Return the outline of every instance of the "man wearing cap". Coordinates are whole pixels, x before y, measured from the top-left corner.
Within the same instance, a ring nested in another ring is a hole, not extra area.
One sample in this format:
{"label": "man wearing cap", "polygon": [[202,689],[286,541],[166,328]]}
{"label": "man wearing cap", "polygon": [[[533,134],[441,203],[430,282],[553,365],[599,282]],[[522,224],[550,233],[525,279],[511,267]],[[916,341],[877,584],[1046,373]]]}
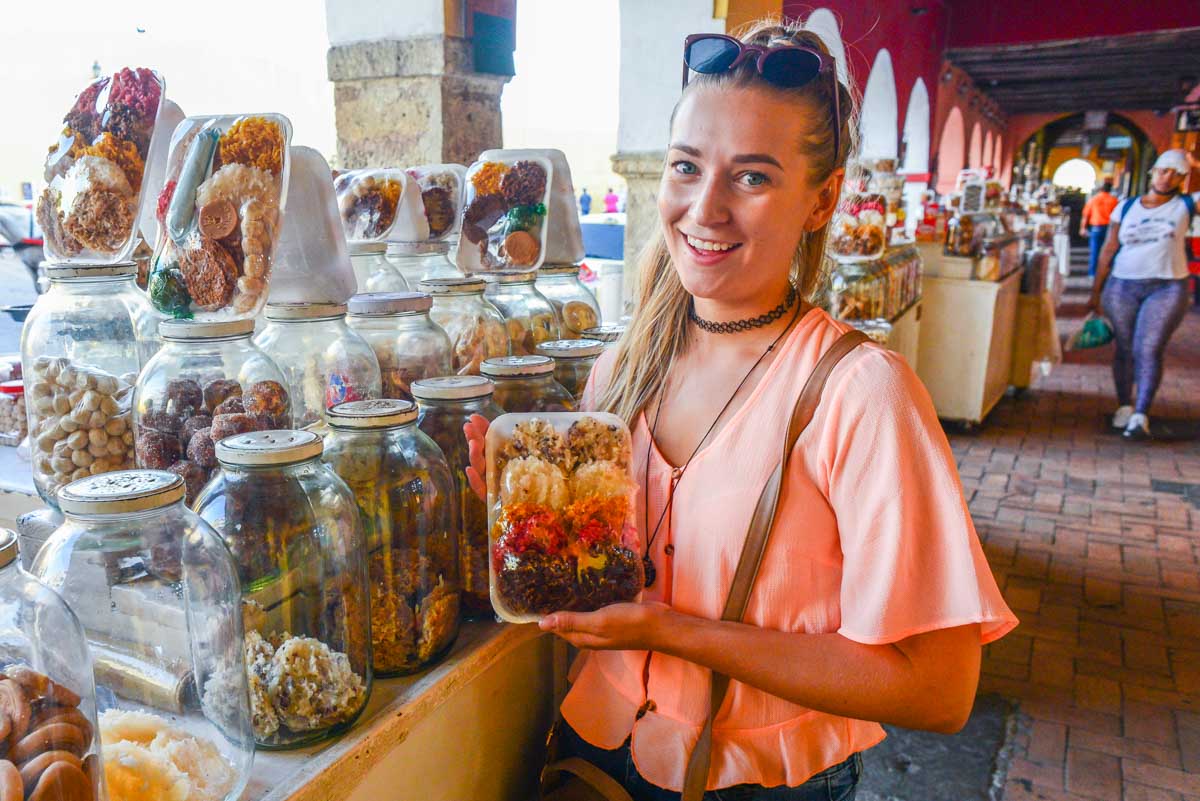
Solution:
{"label": "man wearing cap", "polygon": [[1100,254],[1106,235],[1112,212],[1119,200],[1112,194],[1113,185],[1111,179],[1105,178],[1103,184],[1086,203],[1082,211],[1079,235],[1089,239],[1089,260],[1088,273],[1090,277],[1095,275]]}
{"label": "man wearing cap", "polygon": [[1125,200],[1114,208],[1101,254],[1089,304],[1091,312],[1102,308],[1113,328],[1116,347],[1113,370],[1119,406],[1111,422],[1128,439],[1146,439],[1150,434],[1148,412],[1161,380],[1164,348],[1188,309],[1186,238],[1200,194],[1187,195],[1180,190],[1191,169],[1189,155],[1182,150],[1170,150],[1160,154],[1151,171],[1151,190],[1147,194]]}

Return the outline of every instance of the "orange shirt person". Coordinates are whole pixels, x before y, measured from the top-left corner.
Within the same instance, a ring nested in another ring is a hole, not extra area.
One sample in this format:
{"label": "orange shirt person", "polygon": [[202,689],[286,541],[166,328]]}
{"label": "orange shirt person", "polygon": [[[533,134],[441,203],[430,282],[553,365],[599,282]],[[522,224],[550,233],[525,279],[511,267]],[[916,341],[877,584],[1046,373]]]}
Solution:
{"label": "orange shirt person", "polygon": [[1095,275],[1101,249],[1103,245],[1112,213],[1118,203],[1118,199],[1112,193],[1112,183],[1107,179],[1101,187],[1086,203],[1082,211],[1079,236],[1089,238],[1089,276]]}

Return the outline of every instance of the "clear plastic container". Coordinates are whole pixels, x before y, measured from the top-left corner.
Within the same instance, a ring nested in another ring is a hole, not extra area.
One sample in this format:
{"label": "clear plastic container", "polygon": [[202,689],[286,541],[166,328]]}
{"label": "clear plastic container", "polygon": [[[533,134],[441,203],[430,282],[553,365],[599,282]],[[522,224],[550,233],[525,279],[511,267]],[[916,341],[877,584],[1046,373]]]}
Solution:
{"label": "clear plastic container", "polygon": [[369,168],[343,172],[338,175],[334,183],[346,238],[350,243],[397,241],[423,241],[429,238],[429,226],[426,220],[420,187],[404,170],[395,168]]}
{"label": "clear plastic container", "polygon": [[563,339],[575,339],[583,336],[583,332],[600,324],[601,312],[594,294],[580,280],[578,264],[544,264],[537,272],[536,288],[555,308],[561,324],[561,334]]}
{"label": "clear plastic container", "polygon": [[[86,801],[104,799],[93,672],[85,631],[62,596],[21,568],[16,533],[0,528],[0,663],[5,666],[0,674],[0,694],[4,699],[6,734],[6,758],[13,764],[4,770],[6,782],[20,765],[28,794],[22,792],[19,778],[13,798],[76,798]],[[76,794],[68,796],[54,792],[55,785],[70,785]],[[49,765],[62,765],[49,772]]]}
{"label": "clear plastic container", "polygon": [[429,231],[428,241],[443,241],[457,236],[460,229],[466,171],[466,167],[458,164],[432,164],[412,167],[405,171],[417,184],[420,190],[422,204]]}
{"label": "clear plastic container", "polygon": [[582,333],[584,338],[596,340],[601,342],[605,345],[606,349],[614,346],[625,332],[626,326],[620,323],[603,323],[595,327],[587,329]]}
{"label": "clear plastic container", "polygon": [[55,492],[66,483],[86,476],[133,466],[133,437],[130,427],[130,398],[132,385],[142,365],[154,355],[159,343],[155,328],[159,319],[134,283],[135,266],[129,263],[109,266],[51,266],[49,291],[39,296],[22,329],[21,352],[35,486],[44,501],[56,507]]}
{"label": "clear plastic container", "polygon": [[410,286],[417,287],[422,280],[440,278],[462,278],[462,275],[450,259],[450,244],[446,242],[408,243],[393,243],[387,245],[386,257],[388,262],[402,274]]}
{"label": "clear plastic container", "polygon": [[481,367],[481,373],[495,383],[495,402],[507,412],[573,412],[576,404],[571,393],[555,379],[554,360],[546,356],[531,355],[494,358],[486,360]]}
{"label": "clear plastic container", "polygon": [[289,176],[291,123],[279,113],[241,116],[192,117],[179,124],[174,132],[165,185],[158,198],[158,208],[163,210],[165,236],[161,237],[154,259],[148,293],[157,310],[174,317],[210,320],[254,319],[266,301],[285,204]]}
{"label": "clear plastic container", "polygon": [[133,395],[133,434],[136,445],[136,462],[140,468],[166,470],[180,475],[185,482],[188,505],[192,504],[217,467],[215,444],[225,437],[247,432],[291,427],[292,408],[285,376],[276,363],[252,342],[254,321],[204,322],[169,320],[160,324],[165,346],[140,374]]}
{"label": "clear plastic container", "polygon": [[412,284],[398,266],[386,257],[388,244],[380,242],[354,243],[349,246],[350,258],[354,271],[359,293],[406,292],[411,291]]}
{"label": "clear plastic container", "polygon": [[286,379],[292,406],[292,426],[302,428],[321,422],[325,411],[339,403],[383,397],[379,362],[372,347],[346,320],[347,305],[330,303],[288,304],[271,304],[266,307],[267,326],[254,337],[254,343],[279,366]]}
{"label": "clear plastic container", "polygon": [[460,242],[456,259],[458,267],[466,273],[532,273],[544,261],[547,238],[546,212],[550,201],[552,166],[548,158],[525,151],[492,151],[493,158],[475,163],[468,169],[466,195]]}
{"label": "clear plastic container", "polygon": [[27,422],[26,407],[24,399],[24,385],[21,379],[0,382],[0,445],[15,447],[19,445],[26,435],[27,431]]}
{"label": "clear plastic container", "polygon": [[362,525],[353,492],[322,460],[322,439],[312,431],[268,431],[229,437],[216,446],[221,468],[196,502],[196,512],[218,532],[233,553],[242,587],[242,605],[253,730],[257,746],[269,749],[292,748],[314,743],[348,730],[366,705],[372,682],[367,573]]}
{"label": "clear plastic container", "polygon": [[47,185],[39,198],[36,215],[43,232],[46,256],[54,263],[113,264],[130,260],[135,246],[137,225],[144,197],[146,165],[154,136],[170,136],[170,130],[160,130],[157,124],[164,93],[164,82],[153,70],[125,68],[110,76],[95,80],[77,96],[75,104],[63,119],[64,128],[46,157],[44,177]]}
{"label": "clear plastic container", "polygon": [[603,353],[605,346],[603,342],[590,339],[570,339],[553,341],[540,344],[537,349],[538,354],[550,357],[554,360],[554,379],[570,392],[577,406],[580,402],[593,366],[598,357]]}
{"label": "clear plastic container", "polygon": [[452,346],[452,373],[459,375],[478,375],[483,361],[490,358],[510,355],[511,348],[504,317],[496,307],[484,298],[485,282],[481,279],[463,276],[454,278],[438,278],[421,281],[420,290],[432,295],[433,303],[430,316],[449,336]]}
{"label": "clear plastic container", "polygon": [[636,600],[644,585],[644,571],[635,519],[635,485],[630,469],[631,435],[622,420],[612,414],[507,414],[492,423],[487,434],[487,474],[491,564],[492,603],[501,619],[517,623],[531,622],[557,610],[591,611],[611,603]]}
{"label": "clear plastic container", "polygon": [[381,371],[383,398],[412,400],[410,385],[414,380],[451,373],[451,343],[444,330],[431,319],[432,298],[424,293],[376,293],[355,295],[350,301],[348,323],[368,344],[375,354]]}
{"label": "clear plastic container", "polygon": [[413,382],[412,391],[419,405],[420,414],[418,424],[422,431],[434,440],[442,450],[454,478],[459,537],[458,544],[463,614],[469,619],[490,619],[494,616],[489,589],[488,527],[486,503],[470,488],[465,472],[470,463],[468,445],[463,427],[473,415],[479,415],[490,421],[504,413],[493,401],[494,386],[490,380],[479,376],[447,376]]}
{"label": "clear plastic container", "polygon": [[841,200],[831,230],[829,247],[831,255],[839,259],[852,260],[876,258],[882,254],[887,244],[887,222],[888,208],[886,199],[881,194],[858,194],[850,193]]}
{"label": "clear plastic container", "polygon": [[536,353],[536,346],[543,342],[555,340],[561,338],[561,325],[554,307],[535,287],[535,274],[502,274],[488,277],[484,297],[498,309],[504,317],[513,355],[530,355]]}
{"label": "clear plastic container", "polygon": [[110,801],[141,798],[169,798],[177,786],[191,790],[187,798],[238,799],[251,773],[254,754],[237,572],[229,551],[213,530],[183,505],[183,480],[169,472],[136,470],[105,474],[71,483],[59,493],[65,519],[38,553],[31,571],[64,596],[87,632],[95,673],[101,739]]}
{"label": "clear plastic container", "polygon": [[438,445],[417,427],[417,407],[413,402],[392,399],[346,403],[329,411],[324,461],[348,484],[355,496],[364,528],[370,585],[372,651],[374,672],[379,676],[411,674],[438,661],[450,648],[458,633],[460,618],[460,585],[454,484],[446,459]]}

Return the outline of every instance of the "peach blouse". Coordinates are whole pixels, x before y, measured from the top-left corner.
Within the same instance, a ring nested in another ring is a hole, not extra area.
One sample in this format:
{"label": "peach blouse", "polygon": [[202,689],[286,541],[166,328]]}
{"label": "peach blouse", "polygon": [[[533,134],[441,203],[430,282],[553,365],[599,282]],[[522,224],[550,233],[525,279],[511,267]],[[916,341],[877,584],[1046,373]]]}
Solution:
{"label": "peach blouse", "polygon": [[[863,644],[891,643],[922,632],[979,622],[983,644],[1001,637],[1018,623],[1002,598],[977,539],[949,447],[925,388],[901,356],[871,343],[860,346],[833,371],[813,420],[797,443],[781,495],[778,513],[744,621],[787,632],[836,633]],[[785,426],[801,387],[819,358],[848,327],[813,309],[795,327],[749,398],[693,460],[676,487],[674,502],[651,549],[658,577],[643,599],[667,603],[683,614],[719,619],[756,501],[778,459]],[[566,720],[587,742],[605,749],[619,748],[628,737],[638,771],[653,784],[679,792],[688,756],[708,714],[710,670],[675,657],[640,651],[600,651],[588,653],[560,710]],[[708,788],[717,789],[744,783],[793,786],[884,739],[880,725],[810,710],[734,681],[716,719]],[[657,452],[642,415],[633,431],[633,459],[639,487],[648,470],[648,511],[639,499],[639,521],[658,522],[677,471]],[[582,404],[592,409],[596,383],[608,380],[612,351],[598,362]]]}

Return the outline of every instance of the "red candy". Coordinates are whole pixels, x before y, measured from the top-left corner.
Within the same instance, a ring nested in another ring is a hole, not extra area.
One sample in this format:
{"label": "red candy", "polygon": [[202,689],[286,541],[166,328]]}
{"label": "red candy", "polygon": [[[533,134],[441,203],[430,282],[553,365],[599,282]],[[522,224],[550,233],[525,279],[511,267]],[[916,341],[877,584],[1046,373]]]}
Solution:
{"label": "red candy", "polygon": [[161,88],[152,71],[144,68],[131,69],[124,68],[114,76],[109,97],[109,104],[113,106],[122,106],[132,109],[141,117],[148,120],[153,119],[157,113],[161,92]]}

